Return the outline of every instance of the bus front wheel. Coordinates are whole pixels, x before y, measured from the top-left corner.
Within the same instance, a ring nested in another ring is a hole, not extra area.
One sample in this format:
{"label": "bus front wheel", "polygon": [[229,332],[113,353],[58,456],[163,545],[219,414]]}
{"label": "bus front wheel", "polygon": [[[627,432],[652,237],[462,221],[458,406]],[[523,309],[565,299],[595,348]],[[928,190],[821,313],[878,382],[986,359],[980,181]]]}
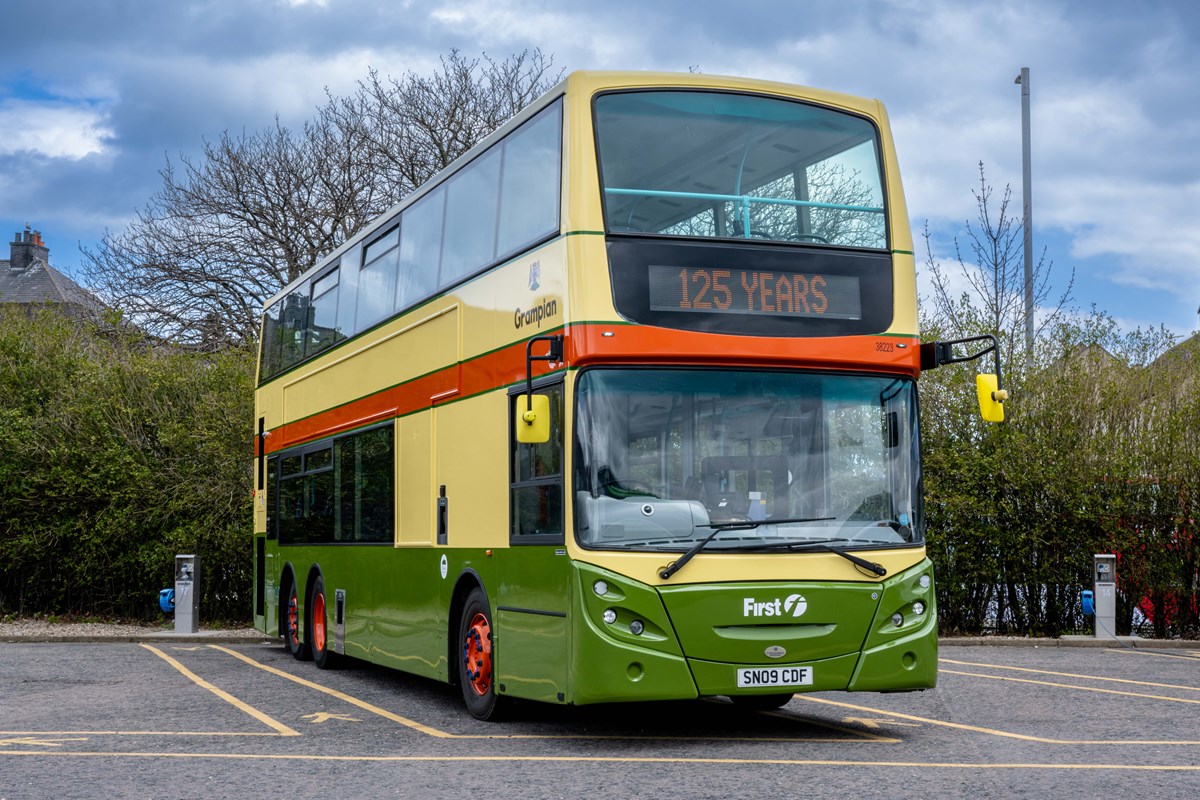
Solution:
{"label": "bus front wheel", "polygon": [[461,649],[457,659],[459,682],[465,704],[472,716],[481,720],[493,720],[497,718],[502,702],[495,692],[492,620],[486,596],[480,588],[476,587],[467,596],[460,619],[457,638]]}

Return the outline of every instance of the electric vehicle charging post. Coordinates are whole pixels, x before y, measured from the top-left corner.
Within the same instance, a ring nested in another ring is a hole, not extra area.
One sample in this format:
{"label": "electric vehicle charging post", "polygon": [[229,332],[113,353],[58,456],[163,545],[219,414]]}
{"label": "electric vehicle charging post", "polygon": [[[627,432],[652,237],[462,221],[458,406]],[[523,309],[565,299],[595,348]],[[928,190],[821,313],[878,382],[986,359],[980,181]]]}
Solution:
{"label": "electric vehicle charging post", "polygon": [[198,633],[199,580],[198,556],[191,554],[175,556],[175,633]]}
{"label": "electric vehicle charging post", "polygon": [[1116,638],[1116,556],[1112,554],[1094,554],[1093,560],[1094,606],[1095,638]]}

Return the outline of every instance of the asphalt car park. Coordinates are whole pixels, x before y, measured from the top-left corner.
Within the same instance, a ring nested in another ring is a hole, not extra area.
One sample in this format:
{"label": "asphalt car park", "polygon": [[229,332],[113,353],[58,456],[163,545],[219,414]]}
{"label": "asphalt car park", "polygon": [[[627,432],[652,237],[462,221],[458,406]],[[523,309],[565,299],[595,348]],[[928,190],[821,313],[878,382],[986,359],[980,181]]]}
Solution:
{"label": "asphalt car park", "polygon": [[276,643],[223,644],[167,643],[0,643],[0,797],[243,797],[270,791],[284,797],[457,797],[487,793],[501,797],[763,797],[1098,796],[1118,791],[1159,798],[1200,796],[1200,649],[942,646],[937,689],[907,694],[802,693],[777,712],[748,712],[718,698],[693,702],[568,708],[521,704],[502,722],[480,723],[464,712],[456,688],[355,662],[328,672],[294,660]]}

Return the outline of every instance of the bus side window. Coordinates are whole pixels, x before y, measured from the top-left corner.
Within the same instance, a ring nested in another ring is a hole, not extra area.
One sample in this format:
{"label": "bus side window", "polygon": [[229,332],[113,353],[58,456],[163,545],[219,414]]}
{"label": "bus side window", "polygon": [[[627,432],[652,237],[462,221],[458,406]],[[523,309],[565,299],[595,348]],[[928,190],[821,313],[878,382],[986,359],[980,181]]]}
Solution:
{"label": "bus side window", "polygon": [[[515,543],[546,544],[563,542],[563,428],[562,419],[563,389],[561,383],[535,390],[535,394],[546,395],[550,401],[550,440],[544,443],[526,444],[517,442],[515,430],[510,430],[511,453],[511,541]],[[509,396],[508,413],[511,427],[516,411],[516,400],[519,394]]]}

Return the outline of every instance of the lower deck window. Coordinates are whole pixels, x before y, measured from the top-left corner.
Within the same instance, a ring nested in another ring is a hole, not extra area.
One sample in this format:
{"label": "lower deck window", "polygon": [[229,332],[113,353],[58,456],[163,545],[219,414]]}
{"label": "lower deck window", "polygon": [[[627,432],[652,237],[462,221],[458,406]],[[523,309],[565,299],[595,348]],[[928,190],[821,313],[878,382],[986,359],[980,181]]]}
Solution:
{"label": "lower deck window", "polygon": [[[289,451],[272,458],[269,467],[268,528],[272,533],[277,524],[280,544],[391,543],[394,533],[394,432],[390,424]],[[284,469],[276,468],[281,461]]]}

